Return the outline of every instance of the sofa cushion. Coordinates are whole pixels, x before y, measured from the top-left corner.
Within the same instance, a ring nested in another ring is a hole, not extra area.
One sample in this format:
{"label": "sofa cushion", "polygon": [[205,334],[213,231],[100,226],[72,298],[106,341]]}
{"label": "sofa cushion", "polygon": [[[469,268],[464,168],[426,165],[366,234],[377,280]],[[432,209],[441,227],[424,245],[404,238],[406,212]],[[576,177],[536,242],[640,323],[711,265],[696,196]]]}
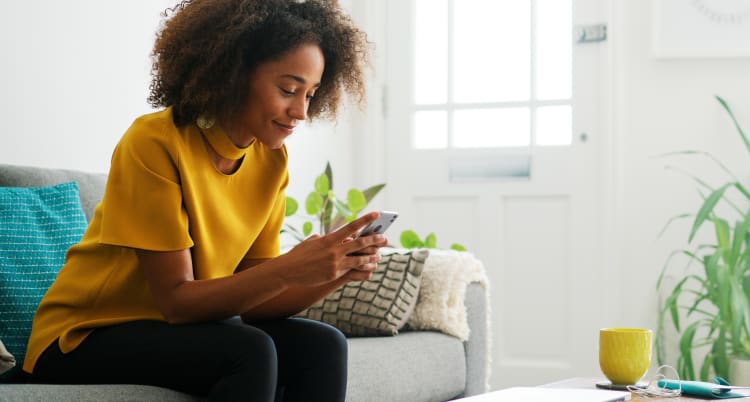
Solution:
{"label": "sofa cushion", "polygon": [[67,249],[80,240],[87,226],[87,222],[80,204],[78,188],[74,181],[53,186],[41,187],[0,187],[0,306],[0,338],[10,353],[14,355],[18,366],[22,366],[33,317],[40,300],[54,280],[63,263]]}
{"label": "sofa cushion", "polygon": [[439,401],[451,400],[463,395],[467,378],[466,359],[463,343],[455,337],[437,332],[425,331],[403,332],[393,337],[359,337],[349,339],[349,361],[347,391],[347,402],[378,402],[383,401],[394,402]]}
{"label": "sofa cushion", "polygon": [[[462,342],[454,337],[436,332],[406,332],[394,337],[361,337],[349,339],[349,361],[346,402],[392,402],[443,401],[463,396],[466,379],[466,361]],[[176,401],[193,402],[206,401],[202,398],[163,388],[141,385],[60,385],[38,384],[0,384],[0,400],[21,401],[101,401],[114,402],[137,401]]]}
{"label": "sofa cushion", "polygon": [[31,401],[100,402],[104,401],[111,402],[130,402],[135,401],[144,402],[148,401],[159,402],[199,402],[206,401],[206,398],[191,395],[165,388],[145,385],[130,385],[110,384],[98,385],[94,384],[78,385],[32,384],[7,384],[0,386],[0,401]]}
{"label": "sofa cushion", "polygon": [[103,173],[91,173],[72,170],[44,168],[40,167],[0,164],[0,186],[17,187],[34,187],[54,185],[65,182],[74,181],[78,184],[81,204],[88,220],[92,218],[95,207],[102,198],[107,179],[107,175]]}
{"label": "sofa cushion", "polygon": [[338,328],[348,336],[396,335],[401,328],[405,325],[416,305],[419,293],[420,281],[423,266],[428,254],[428,250],[408,250],[402,253],[393,253],[384,255],[369,280],[348,283],[297,315],[298,316],[325,322]]}

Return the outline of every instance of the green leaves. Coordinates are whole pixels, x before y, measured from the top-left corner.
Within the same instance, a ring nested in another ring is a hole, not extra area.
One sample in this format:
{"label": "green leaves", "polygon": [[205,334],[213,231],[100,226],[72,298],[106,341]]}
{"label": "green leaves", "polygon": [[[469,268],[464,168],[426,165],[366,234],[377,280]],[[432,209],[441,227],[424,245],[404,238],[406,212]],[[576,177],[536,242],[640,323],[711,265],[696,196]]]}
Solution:
{"label": "green leaves", "polygon": [[323,197],[328,196],[330,189],[331,189],[329,177],[324,173],[317,177],[314,183],[314,188],[316,193]]}
{"label": "green leaves", "polygon": [[695,378],[693,360],[692,355],[693,341],[697,329],[701,322],[695,322],[686,328],[681,337],[679,342],[680,358],[678,361],[678,372],[681,379]]}
{"label": "green leaves", "polygon": [[[333,190],[333,175],[330,163],[327,163],[323,173],[316,177],[313,184],[313,190],[307,195],[304,205],[305,218],[300,229],[289,223],[298,217],[299,209],[298,201],[291,197],[286,197],[285,222],[281,233],[287,233],[298,241],[302,241],[314,232],[317,226],[319,234],[327,234],[344,224],[357,218],[378,193],[385,189],[386,183],[377,184],[361,190],[352,188],[347,191],[345,200],[337,197]],[[429,233],[423,240],[414,230],[406,230],[401,233],[400,242],[403,248],[439,248],[436,233]],[[450,249],[460,251],[467,251],[464,246],[457,243],[450,244]]]}
{"label": "green leaves", "polygon": [[290,197],[286,197],[285,210],[285,217],[291,216],[295,214],[297,212],[298,208],[298,204],[296,200]]}
{"label": "green leaves", "polygon": [[380,184],[372,186],[362,191],[364,198],[365,196],[366,203],[368,203],[385,187],[385,183],[381,184]]}
{"label": "green leaves", "polygon": [[[301,229],[297,229],[291,223],[286,222],[282,231],[293,236],[297,241],[301,241],[314,232],[317,224],[319,233],[326,234],[337,228],[341,225],[357,218],[358,214],[363,211],[372,199],[385,187],[384,183],[373,186],[361,191],[353,188],[349,190],[345,201],[337,197],[333,190],[333,175],[330,163],[327,163],[323,173],[316,177],[313,184],[313,189],[307,196],[305,200],[305,212],[308,219],[303,222]],[[285,217],[290,218],[294,217],[298,212],[299,205],[293,197],[286,197]]]}
{"label": "green leaves", "polygon": [[323,208],[325,200],[318,192],[311,192],[306,199],[305,205],[307,214],[311,215],[315,215],[319,213]]}
{"label": "green leaves", "polygon": [[[434,233],[430,233],[422,240],[414,230],[404,230],[400,236],[400,242],[403,248],[438,248],[436,235]],[[458,251],[466,251],[465,247],[457,243],[453,243],[449,248]]]}
{"label": "green leaves", "polygon": [[[706,244],[696,244],[692,249],[676,250],[670,254],[657,282],[657,288],[661,289],[665,284],[666,271],[672,265],[674,256],[685,256],[688,261],[684,276],[674,285],[659,312],[658,337],[663,336],[663,322],[669,319],[680,334],[677,368],[680,377],[687,380],[699,379],[705,381],[714,375],[727,377],[729,360],[732,355],[750,356],[750,206],[750,193],[735,175],[731,173],[721,161],[704,152],[694,151],[686,151],[672,154],[707,156],[729,177],[725,183],[717,187],[712,186],[695,176],[688,174],[698,186],[703,202],[695,214],[683,214],[669,220],[667,226],[675,220],[695,216],[688,238],[688,244],[692,244],[700,228],[707,222],[713,223],[713,240]],[[750,142],[725,101],[717,96],[717,100],[730,116],[746,148],[750,154]],[[694,357],[701,357],[699,370],[696,377]],[[690,271],[697,262],[703,269]],[[663,365],[662,354],[658,353],[659,363]],[[687,325],[682,329],[683,320]]]}
{"label": "green leaves", "polygon": [[732,120],[735,126],[745,145],[746,149],[750,152],[750,142],[747,136],[735,117],[733,112],[725,100],[718,96],[714,96],[719,102],[728,114]]}
{"label": "green leaves", "polygon": [[403,248],[420,248],[424,247],[424,243],[417,234],[417,233],[412,230],[406,230],[401,233],[400,238],[400,242]]}
{"label": "green leaves", "polygon": [[462,245],[457,243],[453,243],[452,245],[451,243],[450,249],[452,249],[458,251],[467,251],[467,249]]}
{"label": "green leaves", "polygon": [[352,217],[356,217],[359,212],[364,209],[368,202],[365,197],[362,191],[355,189],[350,189],[347,195],[347,200],[348,206],[351,211]]}
{"label": "green leaves", "polygon": [[734,185],[734,183],[727,183],[711,193],[699,210],[697,214],[687,242],[692,242],[693,239],[697,231],[706,219],[712,214],[715,207],[718,202],[723,199],[725,191],[729,187]]}
{"label": "green leaves", "polygon": [[429,233],[425,238],[424,242],[424,246],[428,248],[436,248],[437,246],[437,242],[436,235],[433,233]]}

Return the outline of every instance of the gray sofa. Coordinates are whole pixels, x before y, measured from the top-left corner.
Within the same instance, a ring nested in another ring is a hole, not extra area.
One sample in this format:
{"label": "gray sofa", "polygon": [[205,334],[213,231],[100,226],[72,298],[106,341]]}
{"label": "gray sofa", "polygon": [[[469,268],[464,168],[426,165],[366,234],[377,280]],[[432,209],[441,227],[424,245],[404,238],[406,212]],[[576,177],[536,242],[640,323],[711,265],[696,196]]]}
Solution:
{"label": "gray sofa", "polygon": [[[356,402],[402,401],[406,402],[443,401],[486,392],[488,336],[485,289],[477,284],[470,284],[467,289],[466,302],[470,331],[469,341],[463,342],[454,337],[433,331],[403,331],[394,337],[358,337],[349,339],[349,375],[347,401]],[[0,401],[199,401],[204,399],[167,389],[149,386],[122,384],[100,385],[57,385],[24,383],[21,375],[19,382],[0,384]],[[30,187],[51,185],[71,181],[78,182],[82,205],[89,220],[102,195],[106,178],[105,174],[95,174],[77,171],[8,165],[0,164],[0,186]]]}

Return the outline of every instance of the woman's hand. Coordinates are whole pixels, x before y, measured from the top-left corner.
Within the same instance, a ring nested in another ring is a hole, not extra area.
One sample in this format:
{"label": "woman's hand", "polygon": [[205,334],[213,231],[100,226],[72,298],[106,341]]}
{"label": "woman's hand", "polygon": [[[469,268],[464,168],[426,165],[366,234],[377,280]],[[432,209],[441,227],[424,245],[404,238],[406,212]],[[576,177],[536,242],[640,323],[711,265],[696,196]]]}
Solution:
{"label": "woman's hand", "polygon": [[290,286],[317,286],[342,278],[351,281],[359,281],[368,279],[377,266],[380,256],[377,250],[387,244],[387,238],[380,234],[356,238],[356,234],[366,225],[378,217],[378,212],[371,212],[355,220],[335,231],[324,236],[313,235],[282,256],[278,257],[280,265],[285,267],[282,275]]}

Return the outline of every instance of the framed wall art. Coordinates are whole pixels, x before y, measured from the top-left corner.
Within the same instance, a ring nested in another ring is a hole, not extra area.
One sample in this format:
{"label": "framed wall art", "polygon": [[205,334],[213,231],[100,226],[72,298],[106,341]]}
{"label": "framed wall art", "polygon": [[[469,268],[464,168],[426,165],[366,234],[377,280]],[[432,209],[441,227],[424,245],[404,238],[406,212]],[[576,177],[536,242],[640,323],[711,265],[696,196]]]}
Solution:
{"label": "framed wall art", "polygon": [[750,0],[653,0],[652,43],[653,53],[656,58],[735,58],[750,57]]}

